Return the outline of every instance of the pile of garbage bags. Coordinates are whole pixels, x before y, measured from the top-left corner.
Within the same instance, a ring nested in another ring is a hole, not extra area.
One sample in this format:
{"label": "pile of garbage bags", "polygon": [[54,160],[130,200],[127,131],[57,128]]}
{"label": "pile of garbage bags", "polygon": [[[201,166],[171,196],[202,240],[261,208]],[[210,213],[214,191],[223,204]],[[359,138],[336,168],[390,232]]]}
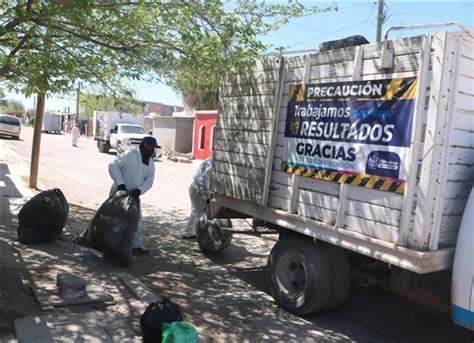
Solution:
{"label": "pile of garbage bags", "polygon": [[190,196],[193,209],[191,214],[190,223],[195,223],[196,237],[199,246],[201,250],[217,253],[222,251],[230,245],[233,235],[231,231],[225,229],[232,229],[232,222],[228,219],[208,219],[207,212],[207,204],[211,196],[210,183],[213,162],[212,158],[208,158],[200,165],[193,177],[193,181],[190,188]]}
{"label": "pile of garbage bags", "polygon": [[198,341],[198,333],[192,324],[183,321],[183,316],[179,306],[166,298],[160,301],[151,303],[142,315],[140,319],[140,323],[143,341],[145,343],[153,343],[157,342],[176,343],[180,342],[185,343],[192,343]]}
{"label": "pile of garbage bags", "polygon": [[18,215],[19,226],[17,231],[19,242],[23,244],[41,244],[50,242],[57,238],[62,232],[68,216],[69,208],[66,198],[60,189],[56,188],[51,190],[43,191],[32,198],[23,206]]}
{"label": "pile of garbage bags", "polygon": [[76,240],[77,243],[94,249],[103,252],[105,257],[115,260],[123,267],[129,267],[131,260],[131,254],[133,238],[137,229],[137,225],[140,218],[140,204],[138,199],[132,196],[126,191],[117,191],[104,202],[96,213],[88,227]]}
{"label": "pile of garbage bags", "polygon": [[209,220],[207,215],[204,211],[199,217],[196,230],[196,239],[201,250],[217,253],[222,251],[229,246],[232,240],[233,234],[231,231],[225,230],[232,228],[232,223],[230,219],[215,219]]}

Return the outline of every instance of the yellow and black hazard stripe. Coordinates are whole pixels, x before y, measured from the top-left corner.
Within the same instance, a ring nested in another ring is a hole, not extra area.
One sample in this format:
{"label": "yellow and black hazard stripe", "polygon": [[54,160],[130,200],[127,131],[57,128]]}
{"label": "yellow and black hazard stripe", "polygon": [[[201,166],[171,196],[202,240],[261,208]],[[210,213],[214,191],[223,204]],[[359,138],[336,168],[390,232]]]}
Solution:
{"label": "yellow and black hazard stripe", "polygon": [[294,85],[290,85],[288,96],[288,102],[294,101],[299,102],[301,102],[305,100],[305,84],[292,84]]}
{"label": "yellow and black hazard stripe", "polygon": [[293,173],[301,176],[333,182],[350,184],[356,186],[364,187],[366,188],[391,192],[402,194],[404,193],[405,183],[390,180],[377,176],[365,174],[354,174],[340,173],[332,171],[322,170],[297,166],[282,161],[281,170],[288,173]]}

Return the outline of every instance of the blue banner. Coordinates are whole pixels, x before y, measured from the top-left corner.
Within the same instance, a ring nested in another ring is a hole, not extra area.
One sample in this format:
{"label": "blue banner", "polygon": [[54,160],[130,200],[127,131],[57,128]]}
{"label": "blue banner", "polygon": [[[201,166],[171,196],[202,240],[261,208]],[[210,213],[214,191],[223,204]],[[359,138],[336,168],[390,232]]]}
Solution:
{"label": "blue banner", "polygon": [[[282,169],[288,172],[304,172],[306,176],[321,175],[313,171],[325,171],[358,176],[368,176],[396,182],[400,184],[405,182],[405,166],[411,139],[417,82],[415,78],[397,78],[390,79],[320,84],[303,84],[290,86],[285,127],[285,142]],[[366,183],[372,186],[377,180]]]}

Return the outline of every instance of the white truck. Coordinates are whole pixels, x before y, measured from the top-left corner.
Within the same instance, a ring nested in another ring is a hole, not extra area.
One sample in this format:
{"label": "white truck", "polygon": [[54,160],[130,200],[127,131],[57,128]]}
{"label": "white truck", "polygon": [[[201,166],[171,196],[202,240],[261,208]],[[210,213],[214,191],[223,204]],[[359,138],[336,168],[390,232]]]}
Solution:
{"label": "white truck", "polygon": [[144,126],[144,117],[143,113],[137,114],[123,113],[107,111],[94,111],[93,118],[93,130],[99,151],[105,153],[111,149],[115,149],[119,153],[123,152],[131,147],[139,145],[143,137],[150,135],[145,132]]}
{"label": "white truck", "polygon": [[[452,25],[451,23],[389,28],[382,43],[363,45],[299,56],[270,58],[256,62],[252,70],[235,75],[226,76],[221,83],[211,182],[212,198],[209,209],[210,218],[252,218],[279,232],[279,240],[270,253],[267,266],[267,280],[276,303],[288,311],[301,315],[337,307],[347,298],[352,278],[381,285],[413,298],[428,299],[430,304],[451,311],[456,322],[472,330],[474,326],[474,247],[473,200],[466,206],[474,181],[474,47],[474,33],[464,28],[456,32],[439,32],[391,41],[387,39],[390,31]],[[426,294],[422,289],[435,279],[447,277],[451,279],[454,255],[457,261],[452,280],[452,306],[441,298],[449,298],[449,290]]]}
{"label": "white truck", "polygon": [[44,114],[43,118],[42,131],[42,132],[51,133],[59,133],[61,130],[61,117],[60,115],[52,114]]}

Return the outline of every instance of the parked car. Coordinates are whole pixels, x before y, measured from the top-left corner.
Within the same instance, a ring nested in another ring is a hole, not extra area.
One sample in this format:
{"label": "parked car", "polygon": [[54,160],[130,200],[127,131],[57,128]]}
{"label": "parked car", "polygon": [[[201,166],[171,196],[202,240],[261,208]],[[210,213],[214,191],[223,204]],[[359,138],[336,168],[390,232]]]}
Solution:
{"label": "parked car", "polygon": [[20,120],[16,117],[10,115],[0,114],[0,136],[9,136],[13,138],[18,140],[20,137],[21,128],[21,124]]}

